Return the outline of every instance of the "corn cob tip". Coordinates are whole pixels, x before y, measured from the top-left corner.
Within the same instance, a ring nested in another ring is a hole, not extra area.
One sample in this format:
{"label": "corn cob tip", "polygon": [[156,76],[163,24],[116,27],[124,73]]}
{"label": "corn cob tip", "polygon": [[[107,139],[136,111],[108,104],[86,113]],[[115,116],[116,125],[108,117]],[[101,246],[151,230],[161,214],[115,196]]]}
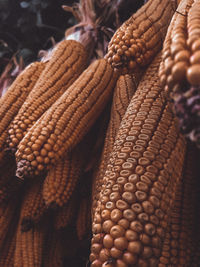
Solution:
{"label": "corn cob tip", "polygon": [[30,230],[34,227],[34,222],[30,219],[32,218],[26,217],[22,219],[21,226],[21,232],[26,232]]}
{"label": "corn cob tip", "polygon": [[26,178],[24,177],[29,177],[33,175],[33,169],[29,161],[25,160],[20,160],[17,164],[17,168],[15,176],[19,179],[23,180]]}

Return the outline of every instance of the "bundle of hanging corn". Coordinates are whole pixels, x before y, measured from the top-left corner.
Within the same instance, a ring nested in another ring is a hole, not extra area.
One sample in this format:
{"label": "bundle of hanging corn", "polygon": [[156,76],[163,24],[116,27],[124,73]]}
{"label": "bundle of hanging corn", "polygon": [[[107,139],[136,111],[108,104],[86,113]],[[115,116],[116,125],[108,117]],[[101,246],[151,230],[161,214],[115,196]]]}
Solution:
{"label": "bundle of hanging corn", "polygon": [[[199,222],[199,188],[197,159],[198,155],[196,147],[186,141],[179,128],[171,97],[189,87],[189,82],[197,91],[198,83],[197,56],[189,57],[192,65],[189,67],[186,45],[198,50],[198,22],[190,22],[198,19],[199,1],[182,0],[177,8],[177,2],[168,0],[150,0],[121,25],[120,9],[128,4],[124,1],[102,1],[82,0],[72,7],[64,6],[65,11],[71,11],[79,23],[66,31],[66,38],[49,51],[40,62],[34,62],[21,73],[0,100],[0,225],[0,266],[29,267],[61,267],[68,266],[115,267],[198,266],[200,259],[199,249],[200,237],[198,226]],[[196,102],[190,101],[191,108],[197,110]],[[191,29],[188,35],[185,29],[187,22]],[[91,246],[89,255],[90,238]]]}
{"label": "bundle of hanging corn", "polygon": [[200,79],[200,42],[199,23],[200,1],[184,0],[180,4],[172,19],[164,44],[163,49],[162,64],[160,70],[160,77],[162,85],[170,88],[172,92],[171,96],[174,103],[174,110],[179,120],[180,128],[184,135],[199,146],[200,142],[200,129],[199,125],[200,121],[199,104],[200,97],[199,93]]}

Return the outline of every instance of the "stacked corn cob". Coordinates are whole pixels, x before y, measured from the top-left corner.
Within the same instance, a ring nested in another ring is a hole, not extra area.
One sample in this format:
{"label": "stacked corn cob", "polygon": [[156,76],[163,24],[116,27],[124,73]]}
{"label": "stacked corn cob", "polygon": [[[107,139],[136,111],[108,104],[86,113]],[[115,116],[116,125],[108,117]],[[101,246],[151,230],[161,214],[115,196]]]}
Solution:
{"label": "stacked corn cob", "polygon": [[[196,20],[199,0],[195,2],[182,0],[171,22],[171,18],[176,8],[176,1],[160,0],[150,0],[118,29],[110,42],[107,55],[103,58],[96,60],[87,67],[88,55],[83,45],[73,40],[64,40],[55,47],[45,62],[33,64],[22,73],[1,100],[0,113],[0,156],[1,171],[0,176],[0,253],[0,266],[29,267],[83,266],[75,258],[77,251],[84,250],[83,257],[88,258],[81,242],[88,241],[92,231],[90,261],[92,267],[171,266],[198,266],[199,251],[194,249],[199,242],[199,234],[195,236],[199,216],[194,213],[198,208],[198,182],[196,178],[195,152],[190,143],[189,149],[178,127],[177,119],[172,110],[172,104],[169,97],[175,86],[182,86],[182,78],[186,75],[189,82],[195,87],[198,80],[197,70],[192,66],[187,69],[188,55],[183,41],[174,46],[168,47],[177,39],[171,36],[179,29],[177,22],[186,20],[179,15],[189,10],[188,21]],[[192,31],[187,45],[198,47],[196,36],[197,30]],[[161,47],[168,28],[161,63]],[[158,75],[159,67],[161,83]]]}
{"label": "stacked corn cob", "polygon": [[180,127],[183,133],[187,136],[199,146],[200,141],[199,114],[199,105],[200,67],[199,47],[200,41],[199,27],[200,1],[190,0],[182,0],[176,12],[173,17],[164,42],[163,51],[163,61],[162,66],[160,69],[160,77],[162,85],[172,89],[172,98],[174,102],[174,109],[179,121]]}

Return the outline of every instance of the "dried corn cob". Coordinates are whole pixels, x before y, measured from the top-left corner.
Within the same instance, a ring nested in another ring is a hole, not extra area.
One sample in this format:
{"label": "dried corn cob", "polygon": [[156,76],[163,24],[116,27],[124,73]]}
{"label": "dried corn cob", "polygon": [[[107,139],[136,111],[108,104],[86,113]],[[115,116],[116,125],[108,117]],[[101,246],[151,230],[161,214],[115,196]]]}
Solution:
{"label": "dried corn cob", "polygon": [[88,195],[80,199],[80,204],[76,221],[76,227],[77,235],[79,240],[83,240],[84,238],[90,234],[91,228],[91,197],[89,193]]}
{"label": "dried corn cob", "polygon": [[5,94],[0,99],[0,154],[2,154],[2,151],[4,147],[7,136],[7,134],[8,128],[11,122],[16,115],[19,110],[32,89],[37,81],[44,68],[46,63],[42,62],[35,62],[33,63],[32,63],[24,69],[24,71],[20,74],[9,88]]}
{"label": "dried corn cob", "polygon": [[77,197],[77,193],[78,192],[74,191],[71,197],[66,204],[61,207],[57,209],[54,218],[54,228],[57,230],[61,230],[59,229],[65,228],[72,223],[76,214],[77,208],[78,208],[77,203],[78,205],[77,201],[78,195]]}
{"label": "dried corn cob", "polygon": [[81,201],[77,218],[76,225],[77,235],[79,240],[82,240],[89,235],[90,235],[91,227],[91,212],[90,214],[91,206],[91,199],[89,198],[82,198]]}
{"label": "dried corn cob", "polygon": [[21,219],[21,231],[26,232],[24,231],[29,231],[33,226],[39,222],[47,209],[47,208],[43,199],[42,192],[43,183],[43,179],[40,178],[33,181],[28,185],[25,191],[25,194],[22,203],[20,215]]}
{"label": "dried corn cob", "polygon": [[20,195],[21,194],[17,195],[13,198],[9,199],[6,203],[1,203],[0,206],[0,251],[1,251],[3,246],[6,239],[7,233],[8,233],[10,228],[13,221],[16,223],[18,217],[19,205],[20,199]]}
{"label": "dried corn cob", "polygon": [[110,66],[104,58],[96,61],[89,66],[72,85],[51,107],[34,125],[29,131],[20,143],[16,154],[18,165],[16,176],[23,179],[26,176],[36,174],[36,175],[53,164],[60,159],[62,155],[73,148],[83,137],[88,131],[105,106],[110,97],[118,75]]}
{"label": "dried corn cob", "polygon": [[[16,240],[16,224],[15,227],[9,228],[9,230],[6,237],[6,242],[5,242],[3,247],[0,253],[0,266],[11,267],[13,267],[14,261],[14,256]],[[16,222],[15,219],[13,222],[17,223]]]}
{"label": "dried corn cob", "polygon": [[104,181],[100,195],[99,202],[95,213],[93,225],[93,235],[90,258],[92,266],[104,266],[110,262],[111,266],[127,266],[131,265],[142,266],[156,266],[158,257],[160,253],[166,227],[165,218],[170,215],[170,211],[173,204],[174,196],[170,183],[176,187],[181,176],[183,166],[185,146],[185,140],[178,132],[176,119],[174,117],[169,104],[166,100],[159,97],[162,90],[158,81],[158,77],[157,73],[160,61],[158,57],[155,62],[150,66],[143,78],[129,106],[120,126],[114,146],[110,162],[105,172]]}
{"label": "dried corn cob", "polygon": [[9,129],[9,138],[7,142],[10,148],[15,151],[19,143],[26,133],[42,114],[56,101],[77,78],[87,65],[87,54],[82,44],[76,41],[72,40],[64,40],[57,44],[53,51],[42,75],[36,84],[34,88],[29,96],[24,103],[17,116],[16,116]]}
{"label": "dried corn cob", "polygon": [[180,3],[173,17],[168,31],[166,37],[163,48],[163,58],[164,66],[163,70],[160,70],[160,75],[163,85],[167,84],[170,89],[174,87],[178,84],[184,84],[186,81],[186,72],[189,65],[190,56],[190,52],[187,45],[187,15],[190,8],[194,0],[184,0],[180,2]]}
{"label": "dried corn cob", "polygon": [[58,163],[49,170],[44,182],[42,194],[46,205],[49,206],[59,206],[61,207],[67,203],[71,196],[80,177],[81,172],[83,171],[83,167],[84,159],[82,158],[83,154],[77,148],[71,152],[67,153]]}
{"label": "dried corn cob", "polygon": [[108,53],[106,57],[111,65],[115,68],[122,68],[125,73],[129,71],[133,71],[137,66],[144,66],[150,63],[155,55],[156,55],[161,48],[169,23],[176,7],[175,1],[159,0],[150,0],[143,6],[118,29],[112,38],[109,44],[108,49]]}
{"label": "dried corn cob", "polygon": [[46,225],[45,225],[38,224],[38,225],[33,227],[30,231],[25,232],[21,232],[21,227],[18,227],[16,240],[16,244],[14,260],[14,267],[38,267],[42,266],[42,260],[44,241],[46,234],[47,229],[48,229]]}
{"label": "dried corn cob", "polygon": [[188,146],[189,150],[187,154],[185,165],[185,169],[182,175],[182,178],[177,188],[173,188],[175,195],[175,200],[173,206],[172,212],[168,222],[168,227],[167,231],[163,245],[162,251],[158,266],[161,267],[172,265],[170,266],[191,266],[192,254],[194,253],[195,241],[195,236],[196,228],[195,224],[196,218],[196,212],[197,194],[195,189],[197,185],[197,181],[196,176],[197,172],[195,161],[196,152],[192,145]]}
{"label": "dried corn cob", "polygon": [[54,230],[55,231],[51,230],[53,231],[49,232],[49,237],[47,238],[44,250],[44,259],[43,266],[46,267],[63,267],[63,248],[61,240],[60,233]]}
{"label": "dried corn cob", "polygon": [[189,83],[194,86],[199,86],[200,84],[200,43],[199,39],[200,35],[200,2],[197,0],[194,2],[189,10],[187,20],[187,29],[188,33],[187,44],[191,53],[190,60],[190,66],[187,70],[186,76]]}
{"label": "dried corn cob", "polygon": [[[135,91],[139,82],[142,72],[141,73],[121,75],[118,80],[114,90],[113,99],[113,103],[111,109],[110,121],[108,127],[105,139],[104,146],[100,162],[99,167],[98,166],[99,171],[95,173],[93,182],[92,203],[92,208],[93,212],[96,209],[97,201],[101,187],[103,177],[107,161],[112,150],[115,138],[122,118]],[[94,214],[92,211],[92,217]]]}

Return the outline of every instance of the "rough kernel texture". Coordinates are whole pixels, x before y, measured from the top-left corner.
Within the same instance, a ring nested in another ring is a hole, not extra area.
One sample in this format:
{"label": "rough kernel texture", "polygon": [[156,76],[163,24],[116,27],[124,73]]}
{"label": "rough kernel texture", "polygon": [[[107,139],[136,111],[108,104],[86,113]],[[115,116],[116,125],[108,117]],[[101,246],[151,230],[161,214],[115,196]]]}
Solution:
{"label": "rough kernel texture", "polygon": [[83,137],[89,130],[105,106],[110,97],[118,75],[111,67],[105,59],[101,59],[96,61],[88,67],[68,89],[42,116],[33,126],[28,132],[19,144],[16,154],[18,165],[16,176],[23,177],[27,175],[35,174],[37,175],[60,159],[65,153],[73,148]]}
{"label": "rough kernel texture", "polygon": [[27,132],[32,126],[49,107],[58,99],[77,78],[80,74],[85,68],[87,63],[87,54],[83,46],[79,42],[72,40],[64,40],[59,43],[56,46],[53,50],[49,61],[45,63],[46,66],[42,74],[35,85],[33,89],[16,116],[9,128],[9,137],[7,141],[8,146],[16,151],[18,145]]}
{"label": "rough kernel texture", "polygon": [[6,92],[0,99],[0,150],[1,152],[4,148],[5,144],[8,134],[7,132],[11,122],[17,114],[19,110],[33,88],[46,65],[46,63],[42,62],[35,62],[27,66],[24,70],[16,79]]}
{"label": "rough kernel texture", "polygon": [[172,16],[176,7],[175,1],[159,0],[150,0],[143,6],[131,17],[125,22],[122,25],[116,32],[109,43],[107,56],[105,56],[108,60],[112,67],[122,69],[124,73],[131,72],[139,66],[145,66],[151,62],[154,57],[158,52],[160,50],[165,37],[166,32]]}
{"label": "rough kernel texture", "polygon": [[[169,103],[165,98],[159,98],[162,90],[158,80],[158,69],[161,59],[159,55],[151,65],[142,79],[136,92],[132,98],[130,103],[120,125],[105,173],[93,221],[93,236],[100,234],[103,236],[103,244],[101,250],[95,253],[97,259],[103,264],[109,259],[102,257],[103,250],[109,256],[111,252],[109,246],[105,249],[104,244],[107,244],[107,233],[113,237],[113,247],[121,251],[121,254],[116,255],[118,261],[122,262],[127,266],[132,262],[139,266],[142,264],[149,266],[149,261],[158,256],[161,252],[162,244],[167,224],[163,223],[163,216],[169,218],[174,201],[175,196],[171,188],[175,188],[179,185],[183,168],[185,149],[186,144],[184,139],[178,131],[176,119],[174,116]],[[119,194],[119,198],[112,198],[113,207],[123,212],[123,215],[118,220],[112,220],[108,211],[108,215],[105,219],[102,215],[108,208],[103,201],[103,196],[110,198],[114,191]],[[155,159],[149,160],[144,165],[140,165],[137,157],[131,156],[134,151],[139,152],[141,158],[144,152],[151,151],[154,155]],[[127,189],[126,183],[131,183],[135,189],[133,191],[134,198],[123,197]],[[140,143],[141,134],[143,129],[149,130],[147,141]],[[160,154],[161,148],[169,153],[166,158],[160,158]],[[134,241],[128,239],[126,233],[130,229],[133,233]],[[126,142],[128,136],[135,136],[135,139],[131,141],[131,147]],[[151,184],[140,180],[144,176],[151,181]],[[114,233],[112,229],[117,225],[122,226],[123,230],[117,228]],[[96,217],[101,218],[98,223],[101,227],[97,227]],[[119,177],[124,177],[125,182],[121,184]],[[128,162],[131,163],[130,168],[126,168]],[[168,132],[162,135],[163,128]],[[100,242],[92,241],[92,245]],[[129,210],[133,210],[134,214],[129,212]],[[129,257],[129,251],[133,257]],[[118,160],[123,158],[123,162]],[[133,219],[129,221],[131,215]],[[139,206],[138,210],[135,205]],[[158,177],[162,177],[160,181]],[[118,187],[117,191],[114,190]]]}

